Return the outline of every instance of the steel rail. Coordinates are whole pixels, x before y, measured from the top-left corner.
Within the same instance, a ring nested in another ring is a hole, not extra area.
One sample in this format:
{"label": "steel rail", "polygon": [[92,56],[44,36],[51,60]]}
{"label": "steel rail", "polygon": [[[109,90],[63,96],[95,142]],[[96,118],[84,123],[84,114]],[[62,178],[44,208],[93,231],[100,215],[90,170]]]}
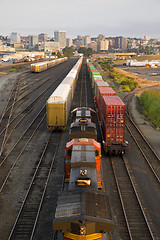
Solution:
{"label": "steel rail", "polygon": [[[151,239],[155,239],[152,231],[147,218],[141,202],[139,197],[133,180],[130,173],[129,168],[127,165],[126,161],[126,157],[122,155],[124,157],[122,157],[126,171],[128,177],[132,188],[136,198],[136,200],[141,211],[143,218],[144,221],[147,227],[149,235],[150,235]],[[125,204],[123,200],[123,198],[120,187],[117,177],[116,171],[115,169],[115,165],[112,159],[111,158],[112,167],[116,183],[120,199],[124,215],[128,231],[130,239],[134,239],[132,231],[130,227],[129,218],[128,220]]]}
{"label": "steel rail", "polygon": [[[0,188],[0,193],[1,193],[5,185],[6,184],[9,177],[13,169],[21,156],[29,143],[35,134],[38,130],[38,129],[44,120],[46,116],[46,114],[44,115],[43,116],[41,120],[34,131],[33,132],[29,139],[28,140],[25,144],[18,156],[12,165],[7,175],[2,184]],[[8,157],[14,149],[25,134],[28,130],[30,127],[29,125],[29,127],[21,137],[16,143],[13,147],[8,154],[1,163],[0,166],[2,166]]]}
{"label": "steel rail", "polygon": [[[22,122],[25,117],[29,115],[27,114],[32,111],[34,109],[35,105],[37,105],[41,99],[41,97],[43,97],[45,92],[47,92],[50,87],[56,85],[54,84],[58,84],[57,83],[64,73],[62,74],[57,78],[55,82],[50,84],[41,94],[37,97],[24,109],[13,119],[12,120],[10,123],[11,124],[24,112],[25,112],[27,108],[28,108],[35,102],[37,103],[31,108],[29,110],[18,122],[14,127],[9,134],[7,138],[6,139],[6,134],[4,137],[3,144],[4,142],[3,147],[2,149],[1,147],[1,151],[0,156],[2,155],[4,148],[10,137],[20,123],[21,122]],[[1,133],[0,134],[1,136],[4,131],[5,131],[5,127]],[[9,126],[8,124],[7,129]],[[39,100],[37,99],[40,98]]]}
{"label": "steel rail", "polygon": [[136,195],[136,196],[138,200],[139,205],[143,214],[143,216],[146,222],[148,229],[153,240],[155,239],[153,235],[153,233],[151,229],[150,225],[146,216],[145,211],[143,207],[139,196],[138,197],[138,192],[137,192],[133,178],[131,175],[127,161],[127,160],[126,156],[122,155],[122,158],[125,164],[126,169],[130,180],[132,184],[132,186]]}
{"label": "steel rail", "polygon": [[128,126],[129,125],[125,124],[129,132],[137,145],[140,151],[147,162],[149,166],[152,171],[153,174],[158,182],[159,184],[160,182],[160,178],[159,177],[153,168],[151,164],[146,156],[144,152],[140,146],[138,142],[134,136],[132,132]]}
{"label": "steel rail", "polygon": [[[16,219],[13,226],[9,237],[8,240],[12,239],[13,234],[16,229],[17,225],[23,211],[24,207],[26,203],[30,193],[32,194],[31,191],[32,187],[35,185],[36,177],[38,173],[39,170],[40,172],[40,168],[45,154],[51,138],[52,133],[50,133],[50,135],[41,155],[40,159],[37,165],[36,169],[32,178],[25,196],[23,200],[23,202],[21,206]],[[30,240],[33,239],[33,238],[36,228],[38,220],[42,206],[46,191],[49,180],[53,166],[58,149],[60,140],[61,139],[59,136],[59,141],[57,142],[55,150],[51,163],[48,164],[50,164],[44,185],[44,188],[40,198],[39,205],[37,211],[35,215],[35,217],[31,233],[29,238]]]}

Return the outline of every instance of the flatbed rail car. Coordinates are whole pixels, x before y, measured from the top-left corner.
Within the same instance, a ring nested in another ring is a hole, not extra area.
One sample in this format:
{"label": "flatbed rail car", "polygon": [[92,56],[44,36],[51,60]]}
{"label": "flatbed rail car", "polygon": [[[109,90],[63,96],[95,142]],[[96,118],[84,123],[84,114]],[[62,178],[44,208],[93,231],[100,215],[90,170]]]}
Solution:
{"label": "flatbed rail car", "polygon": [[52,94],[48,99],[46,103],[47,117],[47,128],[50,130],[63,130],[65,129],[67,124],[68,116],[70,114],[70,110],[73,97],[79,73],[83,59],[83,57],[81,57],[77,62],[75,65],[61,83]]}
{"label": "flatbed rail car", "polygon": [[44,71],[50,68],[63,62],[67,60],[69,58],[65,57],[63,58],[61,58],[50,61],[47,61],[36,63],[31,64],[30,68],[31,72],[36,72],[36,73]]}
{"label": "flatbed rail car", "polygon": [[104,151],[110,154],[116,154],[123,153],[127,150],[128,150],[129,145],[127,141],[125,139],[125,105],[122,101],[115,93],[113,89],[104,81],[102,77],[98,71],[93,65],[91,62],[87,61],[87,66],[90,77],[90,79],[92,86],[93,93],[95,101],[96,108],[99,120],[99,124],[101,128],[103,143]]}
{"label": "flatbed rail car", "polygon": [[101,159],[100,144],[93,139],[81,138],[79,139],[74,139],[66,144],[66,157],[70,168],[66,170],[66,174],[68,170],[69,175],[64,176],[68,178],[67,188],[65,186],[65,191],[61,191],[58,198],[57,206],[55,216],[53,220],[53,229],[57,231],[61,231],[65,240],[90,239],[102,239],[104,233],[113,231],[113,222],[111,216],[109,200],[107,196],[104,191],[101,172]]}

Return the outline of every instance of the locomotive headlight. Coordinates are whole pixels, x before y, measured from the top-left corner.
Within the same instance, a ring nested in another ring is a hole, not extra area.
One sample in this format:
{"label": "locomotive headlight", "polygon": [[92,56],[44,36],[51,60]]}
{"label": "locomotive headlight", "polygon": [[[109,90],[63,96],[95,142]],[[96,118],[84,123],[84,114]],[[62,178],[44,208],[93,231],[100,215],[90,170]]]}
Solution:
{"label": "locomotive headlight", "polygon": [[84,226],[80,226],[80,235],[85,235],[86,233],[86,227]]}

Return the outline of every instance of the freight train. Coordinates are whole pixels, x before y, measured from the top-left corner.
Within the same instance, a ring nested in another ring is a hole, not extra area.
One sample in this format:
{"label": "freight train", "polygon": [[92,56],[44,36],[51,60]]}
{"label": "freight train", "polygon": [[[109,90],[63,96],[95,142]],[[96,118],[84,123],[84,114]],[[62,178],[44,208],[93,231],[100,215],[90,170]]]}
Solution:
{"label": "freight train", "polygon": [[47,128],[50,130],[57,130],[55,129],[61,130],[65,129],[67,124],[68,117],[70,113],[70,110],[75,89],[80,69],[82,64],[83,58],[84,57],[81,57],[74,66],[65,78],[48,99],[46,104],[47,112]]}
{"label": "freight train", "polygon": [[31,64],[30,68],[31,72],[37,72],[35,73],[41,72],[50,68],[63,62],[67,60],[69,58],[65,57],[63,58],[61,58],[50,61],[46,61],[37,63]]}
{"label": "freight train", "polygon": [[[111,216],[109,200],[104,190],[102,178],[101,151],[101,145],[94,139],[97,139],[96,127],[94,121],[94,110],[87,108],[77,108],[72,111],[73,122],[70,129],[70,136],[71,140],[66,145],[65,177],[65,185],[64,190],[60,192],[58,199],[55,216],[53,222],[53,230],[62,232],[64,240],[91,239],[89,240],[101,239],[105,233],[110,233],[113,229],[113,224]],[[85,124],[88,123],[84,130],[83,124]],[[94,129],[92,134],[89,128]],[[84,120],[82,122],[78,120]]]}
{"label": "freight train", "polygon": [[128,143],[125,139],[125,105],[121,99],[116,94],[112,88],[110,87],[108,83],[104,81],[101,75],[97,69],[95,68],[91,62],[87,61],[87,65],[90,78],[94,97],[95,101],[96,108],[98,116],[103,139],[103,145],[105,152],[109,153],[110,154],[114,153],[115,154],[124,153],[128,148]]}

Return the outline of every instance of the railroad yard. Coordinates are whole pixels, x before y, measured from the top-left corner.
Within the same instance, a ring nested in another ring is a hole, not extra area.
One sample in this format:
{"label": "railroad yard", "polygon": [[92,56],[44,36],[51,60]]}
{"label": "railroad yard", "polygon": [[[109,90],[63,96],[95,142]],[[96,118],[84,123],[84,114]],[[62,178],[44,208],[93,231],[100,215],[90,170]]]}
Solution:
{"label": "railroad yard", "polygon": [[[26,239],[47,240],[56,239],[52,227],[59,191],[63,188],[64,180],[64,170],[65,148],[66,142],[69,141],[69,129],[71,122],[71,116],[69,116],[67,126],[65,131],[48,131],[46,123],[46,102],[48,98],[76,63],[79,58],[72,58],[39,74],[31,73],[29,69],[21,72],[8,74],[0,76],[0,145],[0,240],[13,239]],[[107,156],[102,149],[102,156],[103,178],[105,189],[110,201],[111,212],[114,225],[114,229],[111,235],[111,239],[115,240],[142,239],[160,239],[160,210],[159,206],[160,198],[160,157],[145,139],[133,121],[137,114],[136,101],[130,93],[121,95],[126,105],[126,139],[129,143],[130,148],[126,154],[121,156]],[[71,108],[72,109],[85,106],[96,110],[92,90],[91,84],[85,60],[83,60]],[[98,142],[103,142],[97,117],[96,122],[98,134]],[[158,81],[157,76],[149,75]],[[140,74],[135,69],[134,73]],[[62,238],[59,234],[57,239]],[[139,123],[143,125],[144,121]],[[124,70],[128,71],[125,66]],[[154,69],[153,73],[158,70]]]}

